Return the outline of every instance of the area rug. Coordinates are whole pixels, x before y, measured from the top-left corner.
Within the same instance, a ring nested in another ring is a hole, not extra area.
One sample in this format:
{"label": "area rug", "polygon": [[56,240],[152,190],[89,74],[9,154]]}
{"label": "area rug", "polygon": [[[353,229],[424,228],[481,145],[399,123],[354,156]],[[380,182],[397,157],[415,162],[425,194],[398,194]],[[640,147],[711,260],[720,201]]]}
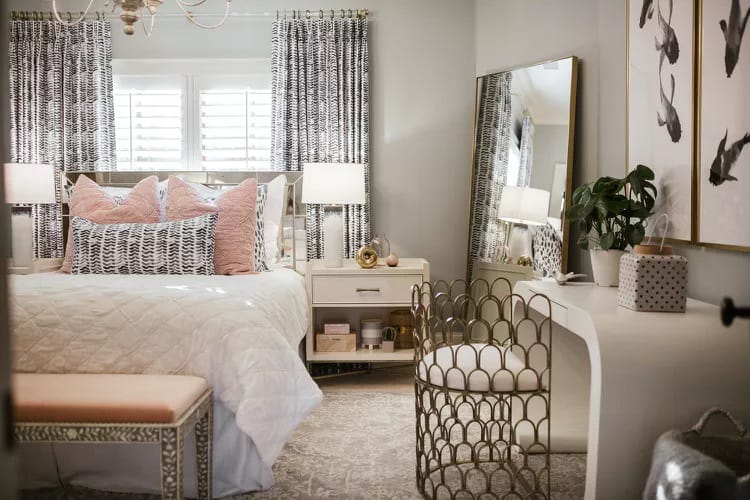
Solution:
{"label": "area rug", "polygon": [[[321,498],[332,500],[385,499],[406,500],[421,498],[415,486],[414,411],[413,395],[381,392],[333,391],[326,392],[323,403],[298,429],[287,445],[274,468],[276,485],[268,491],[225,497],[231,500],[303,500]],[[585,471],[585,455],[566,455],[552,456],[552,498],[556,500],[569,500],[583,498]],[[22,499],[79,500],[92,498],[106,500],[157,500],[159,496],[100,492],[83,488],[67,486],[62,490],[37,490],[24,492]]]}

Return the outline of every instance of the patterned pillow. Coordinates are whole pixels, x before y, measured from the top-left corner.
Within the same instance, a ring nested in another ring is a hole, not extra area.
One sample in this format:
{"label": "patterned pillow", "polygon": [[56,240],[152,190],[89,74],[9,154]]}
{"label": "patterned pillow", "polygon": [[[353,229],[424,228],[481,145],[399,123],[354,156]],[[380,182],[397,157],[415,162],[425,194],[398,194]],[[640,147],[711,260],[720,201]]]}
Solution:
{"label": "patterned pillow", "polygon": [[[85,175],[80,175],[77,180],[72,196],[69,201],[70,217],[78,216],[100,224],[127,223],[156,223],[160,221],[160,209],[158,195],[158,180],[156,176],[150,176],[137,183],[131,190],[121,205],[117,204],[110,195],[106,192],[95,182]],[[69,229],[65,257],[61,270],[67,273],[71,272],[71,266],[73,251],[72,229]]]}
{"label": "patterned pillow", "polygon": [[[271,271],[270,265],[267,254],[265,242],[264,212],[268,197],[268,190],[266,185],[257,185],[255,245],[254,250],[254,268],[255,272],[264,272]],[[232,189],[232,187],[221,189],[212,188],[196,182],[187,182],[192,187],[204,198],[205,202],[211,205],[215,205],[217,201],[224,192]]]}
{"label": "patterned pillow", "polygon": [[231,189],[224,190],[214,204],[207,203],[203,196],[185,181],[170,175],[167,193],[167,221],[173,221],[187,219],[210,213],[219,213],[216,231],[216,242],[214,260],[216,274],[229,275],[254,273],[254,254],[256,219],[257,182],[255,178],[246,179]]}
{"label": "patterned pillow", "polygon": [[193,218],[176,221],[147,224],[138,223],[98,224],[81,217],[73,217],[71,222],[73,246],[72,274],[192,274],[209,275],[214,274],[215,231],[218,218],[217,212]]}
{"label": "patterned pillow", "polygon": [[264,222],[264,212],[267,199],[267,190],[265,185],[258,185],[257,190],[256,213],[256,219],[255,242],[254,254],[255,272],[264,272],[271,271],[270,267],[268,263],[264,239],[265,239]]}
{"label": "patterned pillow", "polygon": [[537,229],[533,237],[532,247],[533,255],[533,270],[543,272],[545,276],[554,276],[556,272],[561,271],[562,257],[562,246],[560,238],[553,226],[548,224]]}

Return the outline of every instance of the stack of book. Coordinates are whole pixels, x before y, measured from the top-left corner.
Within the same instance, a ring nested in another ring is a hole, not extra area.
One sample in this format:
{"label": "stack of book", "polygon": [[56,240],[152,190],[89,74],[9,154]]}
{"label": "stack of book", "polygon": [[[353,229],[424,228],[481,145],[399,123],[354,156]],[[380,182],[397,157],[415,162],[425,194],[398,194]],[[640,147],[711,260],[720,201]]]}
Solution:
{"label": "stack of book", "polygon": [[342,322],[340,323],[325,323],[323,333],[316,334],[316,351],[321,352],[356,352],[356,333],[351,331],[351,324]]}

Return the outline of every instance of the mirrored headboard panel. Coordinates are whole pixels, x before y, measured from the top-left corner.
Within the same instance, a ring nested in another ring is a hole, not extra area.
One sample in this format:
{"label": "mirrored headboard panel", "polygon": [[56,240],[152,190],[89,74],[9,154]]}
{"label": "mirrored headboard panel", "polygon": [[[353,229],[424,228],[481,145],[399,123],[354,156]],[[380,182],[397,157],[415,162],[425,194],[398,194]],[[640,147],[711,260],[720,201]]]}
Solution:
{"label": "mirrored headboard panel", "polygon": [[474,142],[471,183],[470,222],[468,247],[467,280],[478,277],[476,270],[483,263],[530,264],[539,275],[549,275],[567,271],[568,226],[564,214],[569,202],[572,183],[573,143],[578,60],[575,56],[480,76],[476,82]]}

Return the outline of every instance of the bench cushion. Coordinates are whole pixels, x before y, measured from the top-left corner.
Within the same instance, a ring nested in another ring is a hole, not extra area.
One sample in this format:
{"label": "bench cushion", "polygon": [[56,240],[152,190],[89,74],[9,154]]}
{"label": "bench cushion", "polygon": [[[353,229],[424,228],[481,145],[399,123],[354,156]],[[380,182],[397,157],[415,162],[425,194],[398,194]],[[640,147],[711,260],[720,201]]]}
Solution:
{"label": "bench cushion", "polygon": [[113,423],[171,423],[179,420],[208,388],[206,381],[199,377],[170,375],[70,374],[37,374],[15,373],[13,380],[15,421],[20,422],[90,422]]}

